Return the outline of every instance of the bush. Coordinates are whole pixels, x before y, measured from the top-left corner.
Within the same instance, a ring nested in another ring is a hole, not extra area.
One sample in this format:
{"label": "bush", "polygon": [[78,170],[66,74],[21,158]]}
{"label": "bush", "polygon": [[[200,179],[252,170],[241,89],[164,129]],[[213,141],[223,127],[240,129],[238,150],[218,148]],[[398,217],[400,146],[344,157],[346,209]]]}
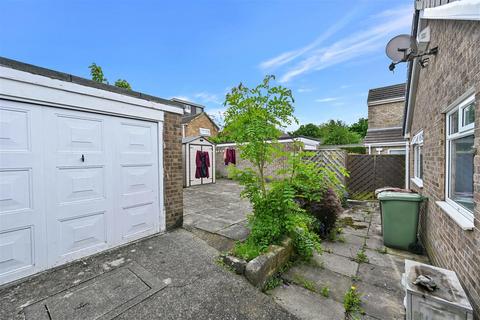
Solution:
{"label": "bush", "polygon": [[317,229],[318,234],[323,238],[327,238],[330,233],[335,230],[336,222],[340,213],[343,211],[342,206],[340,200],[337,195],[333,190],[329,188],[324,194],[324,195],[320,201],[311,202],[306,205],[306,210],[315,217],[318,222]]}
{"label": "bush", "polygon": [[248,261],[252,260],[261,254],[263,250],[252,241],[247,241],[243,242],[237,242],[234,247],[232,251],[232,254],[237,257],[245,260]]}

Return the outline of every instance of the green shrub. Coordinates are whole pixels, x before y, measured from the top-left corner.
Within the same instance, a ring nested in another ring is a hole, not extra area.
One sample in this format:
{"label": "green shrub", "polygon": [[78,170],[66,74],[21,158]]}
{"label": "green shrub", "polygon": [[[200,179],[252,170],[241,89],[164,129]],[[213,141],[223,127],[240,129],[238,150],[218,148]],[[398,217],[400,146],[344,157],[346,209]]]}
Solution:
{"label": "green shrub", "polygon": [[360,294],[358,292],[355,286],[353,286],[345,293],[343,302],[345,311],[348,316],[351,316],[360,313],[364,313],[364,312],[361,307],[361,303],[362,303]]}
{"label": "green shrub", "polygon": [[336,233],[336,222],[340,213],[343,211],[340,201],[336,193],[332,189],[328,189],[325,193],[320,201],[312,202],[307,204],[307,211],[311,213],[318,221],[317,227],[317,231],[319,235],[323,238],[328,238],[328,236],[334,232]]}
{"label": "green shrub", "polygon": [[253,241],[249,240],[250,241],[241,242],[237,242],[234,247],[232,251],[232,254],[237,257],[245,260],[248,261],[252,260],[261,254],[264,250],[260,246],[256,245]]}

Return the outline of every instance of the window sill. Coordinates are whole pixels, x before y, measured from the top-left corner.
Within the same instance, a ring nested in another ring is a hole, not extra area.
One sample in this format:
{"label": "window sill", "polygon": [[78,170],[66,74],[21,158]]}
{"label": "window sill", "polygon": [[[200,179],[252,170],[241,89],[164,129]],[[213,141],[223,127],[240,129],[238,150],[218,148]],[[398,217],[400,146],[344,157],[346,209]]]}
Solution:
{"label": "window sill", "polygon": [[423,188],[423,180],[420,179],[415,177],[413,178],[411,178],[411,180],[417,187],[422,188]]}
{"label": "window sill", "polygon": [[458,224],[462,229],[466,231],[469,230],[473,230],[474,226],[473,222],[469,220],[464,216],[457,210],[445,201],[437,201],[436,203],[446,214],[452,218],[454,222]]}

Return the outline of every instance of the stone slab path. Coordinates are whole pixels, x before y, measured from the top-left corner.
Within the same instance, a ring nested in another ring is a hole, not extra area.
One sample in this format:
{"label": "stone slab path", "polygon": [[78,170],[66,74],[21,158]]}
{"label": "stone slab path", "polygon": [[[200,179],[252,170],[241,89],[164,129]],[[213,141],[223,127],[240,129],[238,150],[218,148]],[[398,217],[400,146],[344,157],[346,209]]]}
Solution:
{"label": "stone slab path", "polygon": [[184,189],[184,223],[183,227],[203,239],[211,246],[220,251],[227,251],[231,249],[236,241],[243,240],[248,236],[249,232],[247,228],[247,216],[251,211],[251,207],[248,201],[240,198],[241,187],[236,182],[225,179],[217,179],[216,183],[189,187]]}
{"label": "stone slab path", "polygon": [[[355,286],[361,295],[364,314],[360,315],[360,319],[404,319],[405,313],[403,305],[404,290],[401,285],[401,277],[404,270],[404,258],[429,263],[426,257],[384,247],[381,232],[380,210],[375,202],[352,206],[342,214],[339,220],[343,225],[343,231],[338,236],[336,241],[326,241],[322,244],[325,251],[322,255],[315,254],[311,262],[296,263],[289,271],[283,275],[284,284],[274,289],[270,293],[279,304],[301,319],[350,319],[345,313],[343,303],[344,295],[351,286]],[[357,253],[363,249],[368,261],[358,262]]]}

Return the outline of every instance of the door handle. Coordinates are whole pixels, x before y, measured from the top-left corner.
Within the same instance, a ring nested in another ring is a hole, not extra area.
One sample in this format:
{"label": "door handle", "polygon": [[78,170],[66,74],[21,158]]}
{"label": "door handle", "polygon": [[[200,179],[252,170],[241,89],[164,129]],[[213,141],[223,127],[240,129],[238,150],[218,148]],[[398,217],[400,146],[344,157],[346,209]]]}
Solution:
{"label": "door handle", "polygon": [[83,162],[85,162],[85,157],[82,153],[81,160]]}

